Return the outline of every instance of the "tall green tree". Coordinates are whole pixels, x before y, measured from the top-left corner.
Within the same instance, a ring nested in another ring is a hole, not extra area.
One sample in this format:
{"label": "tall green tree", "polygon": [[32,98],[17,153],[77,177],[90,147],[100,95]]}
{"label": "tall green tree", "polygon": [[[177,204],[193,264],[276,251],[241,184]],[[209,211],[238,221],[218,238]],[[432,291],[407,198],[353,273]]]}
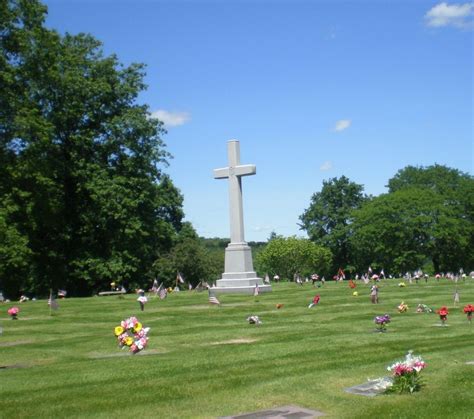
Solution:
{"label": "tall green tree", "polygon": [[161,170],[170,156],[165,149],[161,137],[164,132],[161,121],[150,118],[148,108],[137,103],[137,96],[145,87],[143,66],[137,63],[124,68],[115,56],[104,56],[100,42],[86,34],[62,36],[44,26],[46,7],[36,0],[0,0],[0,142],[0,199],[12,202],[4,217],[15,224],[26,241],[31,265],[28,281],[31,291],[44,293],[51,287],[67,287],[72,293],[85,294],[102,287],[112,280],[125,283],[142,279],[149,275],[154,260],[171,248],[174,234],[180,229],[182,216],[182,196]]}
{"label": "tall green tree", "polygon": [[431,265],[436,272],[445,271],[456,271],[460,268],[471,269],[473,265],[474,225],[473,211],[474,199],[474,178],[457,170],[436,165],[425,168],[409,166],[399,171],[389,182],[389,193],[381,195],[366,203],[358,210],[353,213],[354,221],[352,225],[353,234],[351,238],[351,245],[357,266],[362,269],[370,264],[377,264],[397,273],[416,269],[425,265]]}
{"label": "tall green tree", "polygon": [[295,273],[299,273],[304,276],[308,276],[316,272],[323,275],[329,275],[332,256],[330,250],[314,243],[307,239],[292,237],[285,238],[279,237],[271,240],[258,254],[256,258],[256,267],[260,274],[269,273],[273,277],[276,273],[283,279],[292,279]]}
{"label": "tall green tree", "polygon": [[409,166],[398,171],[396,175],[388,181],[389,193],[411,190],[427,190],[437,194],[432,203],[438,203],[437,215],[433,220],[434,229],[432,235],[432,243],[430,256],[436,271],[456,270],[462,267],[470,269],[474,266],[474,254],[471,250],[474,246],[474,177],[456,169],[436,164],[428,167],[418,166],[420,167]]}
{"label": "tall green tree", "polygon": [[324,246],[330,249],[333,255],[333,271],[340,267],[344,268],[352,262],[350,252],[349,240],[351,232],[352,211],[360,207],[367,197],[363,192],[363,186],[351,181],[345,175],[341,177],[323,181],[323,185],[321,191],[316,193],[311,197],[311,201],[309,206],[300,217],[301,223],[300,225],[301,229],[306,231],[310,239],[317,244]]}

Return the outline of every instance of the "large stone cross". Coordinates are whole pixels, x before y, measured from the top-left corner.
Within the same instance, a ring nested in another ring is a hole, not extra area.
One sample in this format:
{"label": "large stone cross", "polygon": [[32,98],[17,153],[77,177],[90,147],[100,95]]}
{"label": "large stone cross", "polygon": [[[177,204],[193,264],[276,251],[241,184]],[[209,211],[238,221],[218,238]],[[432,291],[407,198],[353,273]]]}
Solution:
{"label": "large stone cross", "polygon": [[242,197],[242,190],[241,177],[256,174],[256,165],[240,165],[240,146],[238,140],[230,140],[228,143],[228,156],[229,166],[225,168],[214,169],[214,178],[219,179],[229,178],[229,195],[230,217],[230,235],[231,243],[245,243],[244,234],[243,208]]}
{"label": "large stone cross", "polygon": [[229,166],[225,168],[214,169],[214,178],[219,179],[229,179],[230,232],[231,234],[231,241],[225,251],[225,271],[215,287],[211,288],[212,293],[242,293],[255,295],[256,289],[260,292],[271,291],[271,286],[263,284],[262,278],[258,278],[256,273],[253,269],[253,265],[251,249],[244,240],[244,230],[241,177],[256,174],[256,169],[255,165],[240,165],[240,153],[239,142],[231,139],[228,143],[228,156]]}

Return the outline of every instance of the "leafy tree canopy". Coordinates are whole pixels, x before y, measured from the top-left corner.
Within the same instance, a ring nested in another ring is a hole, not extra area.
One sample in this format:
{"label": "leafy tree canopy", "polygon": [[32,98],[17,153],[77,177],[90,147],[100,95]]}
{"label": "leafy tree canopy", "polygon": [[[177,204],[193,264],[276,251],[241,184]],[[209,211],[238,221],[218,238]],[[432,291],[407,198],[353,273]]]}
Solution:
{"label": "leafy tree canopy", "polygon": [[15,282],[0,270],[2,285],[16,293],[22,290],[45,294],[49,288],[66,287],[73,294],[86,294],[106,286],[110,280],[124,283],[142,281],[146,279],[156,258],[171,248],[174,234],[181,228],[182,210],[182,196],[161,169],[170,157],[161,138],[164,132],[161,121],[150,118],[148,108],[137,103],[138,94],[145,88],[143,64],[133,64],[127,67],[120,64],[116,56],[104,56],[100,42],[86,34],[63,36],[44,27],[46,8],[37,0],[0,0],[0,201],[9,205],[2,204],[3,217],[11,226],[1,234],[21,237],[21,250],[15,251],[30,268],[28,273]]}
{"label": "leafy tree canopy", "polygon": [[325,275],[329,272],[332,256],[330,250],[316,244],[307,239],[292,237],[287,238],[275,238],[269,242],[263,250],[259,252],[256,258],[256,264],[257,270],[261,273],[268,273],[272,275],[278,274],[283,279],[291,279],[295,273],[299,273],[303,276],[308,276],[315,272]]}
{"label": "leafy tree canopy", "polygon": [[310,206],[304,212],[300,217],[301,222],[300,227],[307,232],[310,239],[316,243],[329,248],[334,255],[333,268],[344,267],[350,259],[348,243],[350,234],[351,214],[353,210],[359,208],[363,202],[367,200],[367,196],[363,192],[363,186],[350,181],[347,177],[342,176],[339,178],[334,178],[327,181],[323,181],[323,186],[320,192],[315,193],[311,198]]}

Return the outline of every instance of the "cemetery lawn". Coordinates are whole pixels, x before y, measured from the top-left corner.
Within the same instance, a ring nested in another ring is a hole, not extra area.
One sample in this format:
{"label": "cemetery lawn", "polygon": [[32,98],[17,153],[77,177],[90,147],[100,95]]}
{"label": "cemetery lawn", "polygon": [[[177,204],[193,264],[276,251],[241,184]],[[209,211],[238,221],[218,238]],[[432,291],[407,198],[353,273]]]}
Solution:
{"label": "cemetery lawn", "polygon": [[[461,309],[468,303],[474,304],[474,280],[459,281],[460,302],[454,308],[453,295],[456,286],[451,281],[432,279],[398,288],[399,280],[387,280],[380,283],[380,304],[370,304],[369,285],[357,284],[359,296],[355,297],[346,283],[328,283],[318,290],[308,283],[301,287],[292,283],[272,284],[274,292],[257,296],[220,295],[221,307],[208,305],[207,292],[175,292],[162,301],[152,297],[141,314],[135,295],[59,300],[60,309],[50,316],[46,300],[0,304],[0,393],[0,417],[104,417],[214,418],[292,404],[323,412],[332,418],[472,418],[474,414],[473,389],[474,365],[465,364],[474,360],[474,325],[469,324]],[[410,350],[423,357],[428,367],[422,371],[424,387],[412,395],[391,394],[368,397],[346,393],[343,389],[389,374],[386,367],[404,356]],[[121,320],[135,314],[145,326],[151,327],[147,350],[134,356],[118,348],[113,330]],[[447,327],[440,327],[437,314],[419,314],[414,311],[419,302],[435,308],[447,305],[450,311]],[[373,317],[387,313],[393,318],[386,333],[374,333]],[[20,307],[19,320],[11,321],[6,312],[13,305]],[[247,324],[246,317],[253,314],[259,316],[264,324],[258,327]],[[402,300],[410,306],[407,313],[399,314],[396,309]],[[320,303],[311,309],[307,307],[316,293],[321,295]],[[280,310],[275,307],[277,303],[285,304]]]}

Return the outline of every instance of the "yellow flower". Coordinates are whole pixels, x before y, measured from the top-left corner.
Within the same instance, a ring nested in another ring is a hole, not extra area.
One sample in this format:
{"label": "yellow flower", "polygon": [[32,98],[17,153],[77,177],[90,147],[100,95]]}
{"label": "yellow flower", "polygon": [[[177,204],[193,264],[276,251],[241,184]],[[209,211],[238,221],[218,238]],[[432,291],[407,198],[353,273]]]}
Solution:
{"label": "yellow flower", "polygon": [[134,342],[133,338],[131,337],[127,337],[124,342],[126,346],[131,346]]}
{"label": "yellow flower", "polygon": [[354,296],[358,296],[358,292],[356,291],[354,291],[352,295]]}
{"label": "yellow flower", "polygon": [[137,322],[134,327],[133,329],[135,333],[139,332],[142,328],[142,324],[139,322]]}
{"label": "yellow flower", "polygon": [[123,332],[124,334],[124,328],[121,326],[117,326],[116,328],[115,326],[114,332],[116,336],[118,336],[122,334]]}

